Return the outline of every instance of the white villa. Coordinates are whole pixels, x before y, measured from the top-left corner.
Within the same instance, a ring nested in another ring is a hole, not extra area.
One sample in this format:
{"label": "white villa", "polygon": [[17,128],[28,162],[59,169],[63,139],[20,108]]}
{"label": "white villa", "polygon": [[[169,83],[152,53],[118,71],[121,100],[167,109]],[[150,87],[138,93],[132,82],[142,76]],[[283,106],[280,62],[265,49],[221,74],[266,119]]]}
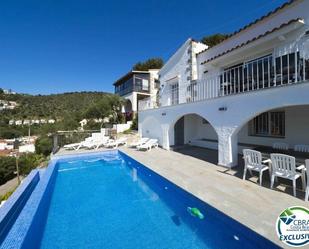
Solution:
{"label": "white villa", "polygon": [[115,93],[125,98],[127,101],[124,107],[123,113],[125,113],[127,117],[127,120],[131,120],[133,115],[142,109],[148,108],[152,108],[157,107],[157,95],[159,87],[158,80],[158,69],[151,69],[147,71],[131,71],[119,79],[114,83],[115,89]]}
{"label": "white villa", "polygon": [[[309,0],[295,0],[288,2],[257,20],[235,32],[222,42],[214,47],[208,48],[204,45],[188,40],[176,52],[159,72],[160,82],[159,102],[158,106],[147,106],[139,111],[139,131],[142,136],[158,138],[161,146],[168,150],[172,146],[189,144],[218,150],[218,164],[223,166],[230,167],[237,165],[238,154],[242,152],[242,148],[253,148],[261,146],[271,146],[276,142],[283,142],[289,144],[290,148],[297,144],[309,144],[309,10]],[[191,61],[185,56],[190,55]],[[188,62],[193,63],[190,68]]]}

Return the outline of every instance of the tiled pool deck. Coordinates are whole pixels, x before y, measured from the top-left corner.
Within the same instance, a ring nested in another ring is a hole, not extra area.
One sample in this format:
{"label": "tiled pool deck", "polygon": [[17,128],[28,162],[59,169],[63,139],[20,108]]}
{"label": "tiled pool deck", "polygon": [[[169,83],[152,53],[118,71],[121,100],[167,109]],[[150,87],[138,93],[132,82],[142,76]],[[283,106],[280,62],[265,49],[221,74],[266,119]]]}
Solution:
{"label": "tiled pool deck", "polygon": [[[221,167],[207,161],[203,160],[181,153],[159,149],[155,149],[150,152],[142,152],[125,147],[119,149],[143,164],[209,204],[240,222],[265,237],[275,242],[280,246],[284,246],[278,239],[276,233],[275,225],[277,218],[281,211],[288,207],[298,205],[308,207],[308,203],[302,200],[284,192],[272,190],[268,187],[261,187],[254,181],[243,181],[241,178],[234,176],[235,171]],[[62,150],[57,155],[81,153],[85,151],[66,152]],[[209,149],[209,157],[214,156]],[[207,153],[206,149],[203,153]]]}

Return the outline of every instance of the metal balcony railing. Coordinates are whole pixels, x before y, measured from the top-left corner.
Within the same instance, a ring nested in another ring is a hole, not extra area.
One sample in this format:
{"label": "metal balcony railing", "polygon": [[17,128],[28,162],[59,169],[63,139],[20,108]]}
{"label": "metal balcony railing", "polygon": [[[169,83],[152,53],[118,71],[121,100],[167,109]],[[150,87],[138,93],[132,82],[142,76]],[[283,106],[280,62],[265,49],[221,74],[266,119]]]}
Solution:
{"label": "metal balcony railing", "polygon": [[165,106],[198,101],[232,95],[264,89],[287,85],[300,83],[309,80],[309,60],[300,57],[299,51],[274,58],[270,55],[229,68],[217,74],[207,75],[205,79],[201,80],[193,81],[189,84],[171,88],[166,87],[160,91],[160,106]]}

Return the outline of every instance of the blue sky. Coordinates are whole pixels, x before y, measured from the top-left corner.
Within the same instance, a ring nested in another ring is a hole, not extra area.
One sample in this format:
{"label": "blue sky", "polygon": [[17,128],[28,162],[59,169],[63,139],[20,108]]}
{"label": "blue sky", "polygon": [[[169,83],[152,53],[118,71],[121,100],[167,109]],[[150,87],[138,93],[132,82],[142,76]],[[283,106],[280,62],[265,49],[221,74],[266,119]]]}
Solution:
{"label": "blue sky", "polygon": [[173,0],[115,0],[111,1],[97,0],[26,0],[0,1],[0,87],[7,89],[10,88],[18,92],[37,94],[44,94],[74,91],[113,91],[112,83],[123,74],[130,70],[134,63],[152,57],[162,57],[165,61],[189,37],[199,39],[205,35],[219,32],[228,33],[236,30],[282,4],[286,0],[218,0],[214,1],[204,0],[189,1]]}

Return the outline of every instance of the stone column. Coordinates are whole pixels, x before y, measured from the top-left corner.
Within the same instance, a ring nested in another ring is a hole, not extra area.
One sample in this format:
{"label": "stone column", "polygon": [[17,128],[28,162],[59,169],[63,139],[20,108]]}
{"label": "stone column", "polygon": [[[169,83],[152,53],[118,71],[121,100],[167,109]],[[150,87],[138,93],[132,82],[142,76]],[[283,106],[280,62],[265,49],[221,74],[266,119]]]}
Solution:
{"label": "stone column", "polygon": [[228,167],[230,168],[237,165],[238,161],[238,136],[236,130],[236,128],[230,127],[220,127],[216,129],[218,134],[218,164],[222,166]]}
{"label": "stone column", "polygon": [[141,138],[143,134],[142,131],[142,123],[138,123],[138,133]]}
{"label": "stone column", "polygon": [[162,125],[162,147],[167,150],[170,150],[169,135],[169,125],[165,124],[166,125]]}

